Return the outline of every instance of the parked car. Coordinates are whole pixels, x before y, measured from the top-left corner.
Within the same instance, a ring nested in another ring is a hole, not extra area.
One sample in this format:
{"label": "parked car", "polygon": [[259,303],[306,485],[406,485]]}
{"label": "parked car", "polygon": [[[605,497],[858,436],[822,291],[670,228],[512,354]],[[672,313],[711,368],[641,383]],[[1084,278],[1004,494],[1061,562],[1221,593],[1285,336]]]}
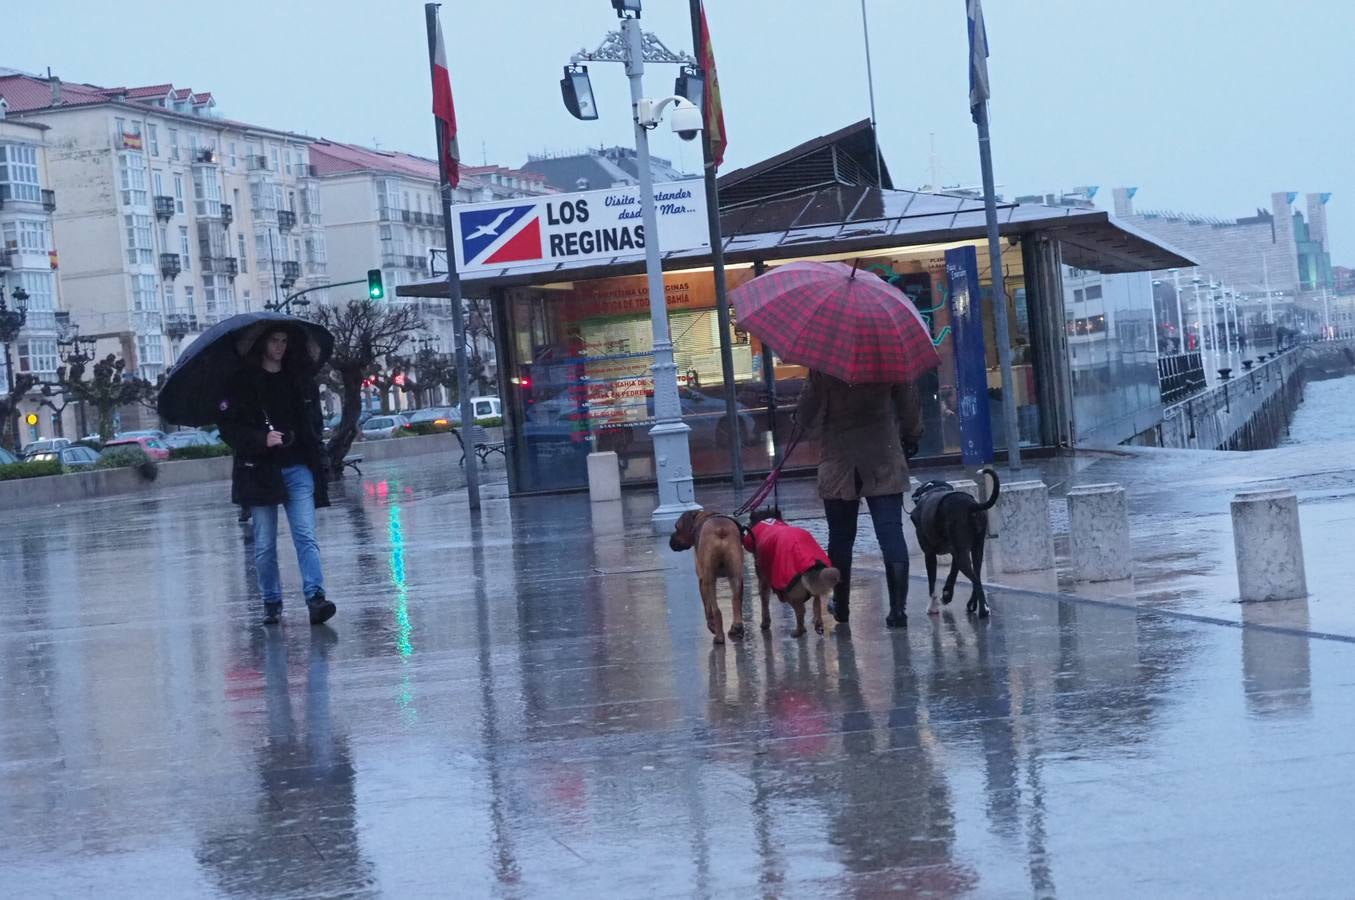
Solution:
{"label": "parked car", "polygon": [[203,431],[193,430],[183,430],[168,434],[164,439],[165,444],[170,450],[196,446],[211,446],[213,442],[210,436]]}
{"label": "parked car", "polygon": [[423,424],[430,425],[436,428],[449,428],[460,424],[460,410],[452,407],[430,407],[413,412],[408,418],[411,425],[418,425]]}
{"label": "parked car", "polygon": [[81,469],[93,467],[99,458],[99,454],[88,447],[77,445],[73,445],[68,447],[38,452],[26,457],[26,462],[36,462],[59,461],[64,469]]}
{"label": "parked car", "polygon": [[22,455],[26,461],[37,454],[46,453],[70,447],[72,442],[65,438],[55,438],[35,441],[23,446]]}
{"label": "parked car", "polygon": [[367,440],[391,438],[408,429],[410,422],[402,415],[380,415],[371,417],[360,429],[360,436],[363,440]]}
{"label": "parked car", "polygon": [[157,429],[144,429],[142,430],[134,430],[115,434],[114,439],[152,437],[162,441],[166,438],[166,433]]}
{"label": "parked car", "polygon": [[137,436],[119,435],[104,445],[103,456],[118,447],[138,446],[153,460],[161,461],[168,460],[170,456],[170,450],[162,439],[150,436]]}
{"label": "parked car", "polygon": [[472,407],[472,414],[476,420],[487,418],[502,418],[502,403],[500,398],[495,396],[470,397],[470,403]]}

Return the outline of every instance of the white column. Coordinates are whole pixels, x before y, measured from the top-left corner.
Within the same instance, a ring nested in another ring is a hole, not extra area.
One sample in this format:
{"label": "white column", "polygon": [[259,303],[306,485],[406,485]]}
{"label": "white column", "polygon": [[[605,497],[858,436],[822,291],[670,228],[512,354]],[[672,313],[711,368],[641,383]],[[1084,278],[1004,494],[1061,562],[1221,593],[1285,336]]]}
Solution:
{"label": "white column", "polygon": [[1094,484],[1072,488],[1067,494],[1069,512],[1072,573],[1075,580],[1089,582],[1121,580],[1131,577],[1133,560],[1130,539],[1126,495],[1123,487],[1117,484]]}
{"label": "white column", "polygon": [[1238,493],[1230,505],[1240,594],[1242,601],[1292,599],[1307,595],[1297,498],[1291,490]]}

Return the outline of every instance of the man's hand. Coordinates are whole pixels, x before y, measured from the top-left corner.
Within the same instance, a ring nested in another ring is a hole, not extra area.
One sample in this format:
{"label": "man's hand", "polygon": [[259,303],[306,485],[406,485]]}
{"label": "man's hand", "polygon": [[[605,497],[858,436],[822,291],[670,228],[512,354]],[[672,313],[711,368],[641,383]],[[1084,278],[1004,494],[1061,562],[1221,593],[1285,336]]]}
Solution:
{"label": "man's hand", "polygon": [[270,430],[267,435],[266,444],[267,448],[275,448],[283,446],[284,442],[284,437],[282,433]]}

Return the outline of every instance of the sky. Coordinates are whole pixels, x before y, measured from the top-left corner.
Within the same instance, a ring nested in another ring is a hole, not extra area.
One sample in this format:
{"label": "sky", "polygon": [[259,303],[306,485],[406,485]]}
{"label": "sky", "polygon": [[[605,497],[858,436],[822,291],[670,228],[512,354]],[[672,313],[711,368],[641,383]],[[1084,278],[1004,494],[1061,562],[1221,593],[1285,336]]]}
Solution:
{"label": "sky", "polygon": [[[1355,265],[1355,169],[1349,163],[1355,128],[1347,98],[1355,68],[1348,50],[1355,25],[1355,4],[1343,0],[987,0],[995,173],[1007,197],[1098,185],[1106,207],[1114,186],[1136,186],[1138,209],[1170,209],[1223,218],[1251,215],[1276,191],[1328,192],[1334,264]],[[237,0],[225,5],[47,0],[26,6],[17,39],[4,42],[0,65],[108,86],[164,83],[212,91],[224,115],[256,124],[432,156],[434,142],[423,4],[412,0]],[[447,0],[442,9],[464,160],[518,166],[530,155],[614,144],[633,146],[627,81],[619,63],[589,66],[601,119],[578,123],[563,109],[557,84],[573,52],[597,47],[617,22],[608,0]],[[860,0],[706,0],[730,140],[723,172],[747,165],[870,115]],[[938,182],[975,187],[979,182],[977,139],[968,113],[965,0],[866,0],[881,148],[898,188]],[[687,0],[646,0],[642,22],[673,50],[692,50]],[[654,133],[651,151],[696,172],[700,145],[679,141],[666,127]],[[674,67],[650,66],[645,95],[671,94]]]}

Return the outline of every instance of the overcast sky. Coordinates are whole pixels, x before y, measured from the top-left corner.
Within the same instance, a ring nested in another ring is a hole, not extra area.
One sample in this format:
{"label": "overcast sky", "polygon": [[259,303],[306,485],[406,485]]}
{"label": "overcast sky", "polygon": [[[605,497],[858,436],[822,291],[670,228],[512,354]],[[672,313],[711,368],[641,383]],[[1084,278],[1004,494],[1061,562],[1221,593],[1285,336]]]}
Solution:
{"label": "overcast sky", "polygon": [[[1329,191],[1334,263],[1355,266],[1355,119],[1349,108],[1355,4],[1343,0],[987,0],[995,170],[1007,196],[1099,184],[1107,207],[1114,185],[1136,185],[1139,208],[1167,208],[1229,218],[1251,214],[1276,190]],[[166,82],[213,92],[225,115],[258,124],[431,155],[433,141],[423,4],[412,0],[239,0],[223,5],[48,0],[27,6],[10,28],[0,65],[110,86]],[[465,159],[521,165],[529,154],[631,142],[627,85],[619,64],[591,66],[601,120],[577,123],[562,108],[558,89],[561,67],[575,50],[595,47],[616,22],[608,0],[448,0],[442,12]],[[725,170],[746,165],[868,115],[860,0],[707,0],[730,140]],[[968,116],[964,0],[867,0],[882,148],[898,187],[915,187],[930,181],[932,139],[942,184],[975,185],[979,179],[974,127]],[[646,0],[643,23],[674,49],[691,49],[687,0]],[[695,171],[700,154],[665,130],[656,133],[653,150]],[[654,96],[671,93],[673,68],[654,66],[645,93]]]}

